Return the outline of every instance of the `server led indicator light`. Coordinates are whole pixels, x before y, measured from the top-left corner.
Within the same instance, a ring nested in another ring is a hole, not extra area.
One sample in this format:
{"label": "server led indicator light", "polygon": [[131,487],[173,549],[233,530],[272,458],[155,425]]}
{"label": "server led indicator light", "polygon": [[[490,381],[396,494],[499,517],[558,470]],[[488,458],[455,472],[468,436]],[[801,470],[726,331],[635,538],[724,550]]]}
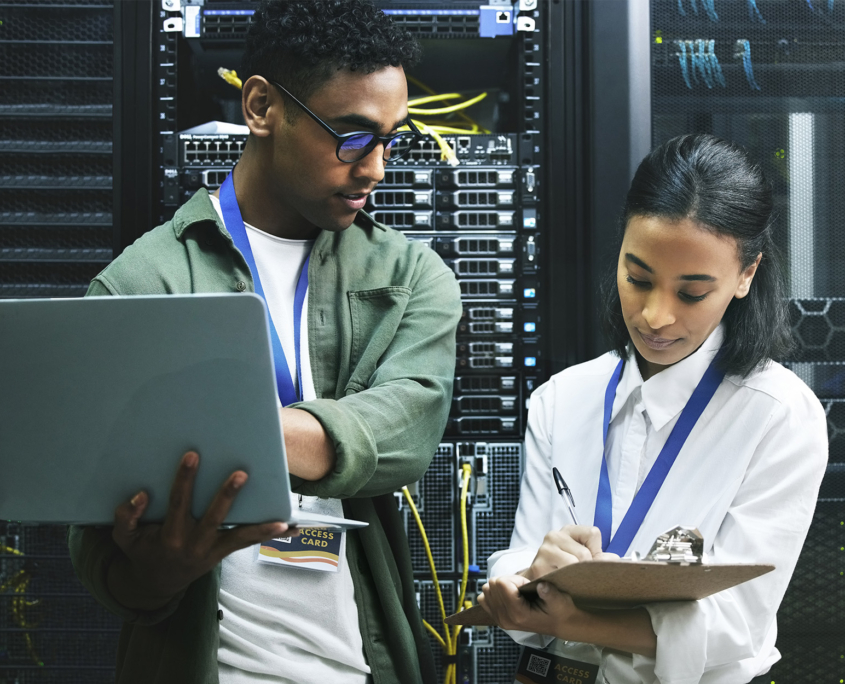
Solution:
{"label": "server led indicator light", "polygon": [[524,291],[524,297],[527,298],[535,298],[536,296],[536,292],[535,288],[525,288]]}
{"label": "server led indicator light", "polygon": [[536,366],[536,357],[525,357],[525,366],[529,367],[533,367]]}
{"label": "server led indicator light", "polygon": [[524,331],[529,333],[537,331],[536,330],[536,324],[532,322],[528,322],[524,323]]}

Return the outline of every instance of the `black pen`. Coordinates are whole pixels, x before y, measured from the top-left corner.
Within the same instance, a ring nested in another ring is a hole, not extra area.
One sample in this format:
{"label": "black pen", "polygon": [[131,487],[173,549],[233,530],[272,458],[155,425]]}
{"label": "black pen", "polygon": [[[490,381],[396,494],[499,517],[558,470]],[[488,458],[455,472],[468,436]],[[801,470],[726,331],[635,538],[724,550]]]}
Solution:
{"label": "black pen", "polygon": [[571,492],[565,481],[556,467],[553,467],[553,478],[559,494],[564,501],[566,505],[573,523],[577,526],[579,523],[575,511],[575,503]]}

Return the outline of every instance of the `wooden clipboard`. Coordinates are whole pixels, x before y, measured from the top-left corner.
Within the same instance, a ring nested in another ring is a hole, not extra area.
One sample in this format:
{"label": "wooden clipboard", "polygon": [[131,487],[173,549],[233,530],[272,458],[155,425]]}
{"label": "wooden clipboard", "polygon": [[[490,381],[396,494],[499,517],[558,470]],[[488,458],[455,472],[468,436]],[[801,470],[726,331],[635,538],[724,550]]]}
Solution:
{"label": "wooden clipboard", "polygon": [[[597,560],[567,565],[521,587],[519,591],[528,598],[535,595],[538,582],[549,582],[562,591],[570,594],[578,607],[596,609],[628,608],[647,603],[698,600],[760,576],[774,570],[774,565],[736,564],[713,565],[699,564],[685,564],[645,561],[608,561]],[[453,625],[495,625],[493,621],[479,605],[447,617],[445,623]]]}

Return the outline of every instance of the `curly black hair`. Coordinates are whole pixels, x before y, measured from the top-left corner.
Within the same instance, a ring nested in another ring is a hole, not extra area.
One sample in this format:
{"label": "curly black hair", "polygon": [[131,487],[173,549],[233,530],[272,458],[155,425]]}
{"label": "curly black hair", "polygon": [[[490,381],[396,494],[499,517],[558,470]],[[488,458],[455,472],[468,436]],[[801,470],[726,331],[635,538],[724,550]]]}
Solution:
{"label": "curly black hair", "polygon": [[[304,101],[328,81],[337,70],[344,69],[369,73],[386,66],[409,68],[419,61],[421,50],[416,40],[405,30],[397,26],[381,11],[366,0],[265,0],[255,13],[248,34],[241,69],[241,76],[244,81],[251,76],[259,75],[282,84],[296,97]],[[297,115],[298,107],[288,107],[286,111]]]}

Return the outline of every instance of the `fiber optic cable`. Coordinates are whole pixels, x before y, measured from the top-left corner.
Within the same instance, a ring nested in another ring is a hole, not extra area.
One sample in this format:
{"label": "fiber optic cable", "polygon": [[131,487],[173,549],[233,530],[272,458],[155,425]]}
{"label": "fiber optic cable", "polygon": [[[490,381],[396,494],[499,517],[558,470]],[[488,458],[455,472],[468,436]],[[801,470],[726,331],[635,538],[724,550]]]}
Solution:
{"label": "fiber optic cable", "polygon": [[708,55],[712,67],[715,80],[723,87],[726,87],[726,82],[717,56],[715,52],[715,40],[711,39],[708,44]]}
{"label": "fiber optic cable", "polygon": [[685,17],[686,13],[683,6],[683,0],[677,0],[678,8],[680,15]]}
{"label": "fiber optic cable", "polygon": [[698,63],[698,58],[695,49],[695,43],[691,40],[686,41],[690,59],[690,70],[693,82],[697,85],[699,81],[697,72],[701,69]]}
{"label": "fiber optic cable", "polygon": [[741,57],[746,77],[750,87],[755,90],[761,90],[754,77],[751,56],[750,42],[746,39],[737,40],[736,46],[735,57]]}
{"label": "fiber optic cable", "polygon": [[687,58],[686,41],[682,40],[676,41],[680,51],[676,53],[679,59],[682,75],[688,89],[692,89],[692,85],[690,81],[688,70]]}
{"label": "fiber optic cable", "polygon": [[702,4],[710,20],[714,22],[718,22],[718,15],[715,10],[714,0],[702,0]]}
{"label": "fiber optic cable", "polygon": [[749,16],[752,21],[758,21],[763,24],[767,23],[763,18],[758,8],[755,0],[747,0]]}
{"label": "fiber optic cable", "polygon": [[712,69],[709,57],[709,55],[705,54],[705,41],[699,38],[696,42],[698,67],[701,71],[702,78],[709,89],[713,87]]}

